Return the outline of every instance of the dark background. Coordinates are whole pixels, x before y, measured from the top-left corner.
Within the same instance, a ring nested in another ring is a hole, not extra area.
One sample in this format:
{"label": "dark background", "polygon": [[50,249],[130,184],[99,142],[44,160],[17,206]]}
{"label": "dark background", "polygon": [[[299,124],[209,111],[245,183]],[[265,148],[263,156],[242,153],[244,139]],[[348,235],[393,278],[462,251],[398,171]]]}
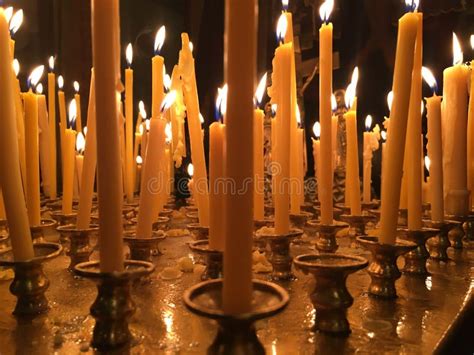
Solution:
{"label": "dark background", "polygon": [[[206,120],[205,127],[214,119],[214,103],[217,90],[223,83],[223,23],[224,0],[121,0],[121,13],[122,63],[125,68],[124,50],[128,42],[132,42],[134,51],[133,68],[135,72],[135,113],[139,99],[143,99],[149,113],[151,90],[151,58],[153,54],[153,42],[157,29],[162,25],[166,25],[166,39],[162,52],[169,75],[177,62],[181,32],[188,32],[193,43],[201,111]],[[358,89],[358,122],[360,133],[364,128],[364,117],[370,113],[378,124],[388,112],[385,98],[391,87],[398,18],[405,12],[404,0],[336,0],[336,7],[331,17],[334,27],[334,49],[335,55],[334,90],[346,87],[354,66],[359,66],[360,74]],[[22,88],[26,90],[26,79],[33,67],[42,63],[46,65],[49,55],[57,56],[55,73],[64,75],[67,102],[73,97],[72,81],[77,80],[81,85],[83,112],[87,110],[91,56],[90,0],[4,0],[4,5],[24,9],[25,21],[16,35],[16,56],[21,64],[20,77]],[[469,35],[474,32],[474,0],[421,0],[420,8],[424,15],[424,65],[432,69],[440,86],[438,93],[442,92],[442,70],[452,64],[452,31],[456,32],[462,44],[465,61],[471,60],[474,55],[469,43]],[[290,0],[290,10],[294,16],[295,42],[299,94],[308,144],[313,125],[318,115],[318,74],[312,76],[318,58],[318,31],[320,24],[318,9],[322,0]],[[271,70],[271,61],[277,44],[275,34],[276,22],[281,11],[281,0],[259,0],[258,59],[258,78],[266,71]],[[373,179],[378,192],[380,166],[380,153],[375,155]],[[312,155],[309,151],[309,176],[313,173]],[[424,95],[431,95],[425,84]],[[47,82],[43,76],[43,86]]]}

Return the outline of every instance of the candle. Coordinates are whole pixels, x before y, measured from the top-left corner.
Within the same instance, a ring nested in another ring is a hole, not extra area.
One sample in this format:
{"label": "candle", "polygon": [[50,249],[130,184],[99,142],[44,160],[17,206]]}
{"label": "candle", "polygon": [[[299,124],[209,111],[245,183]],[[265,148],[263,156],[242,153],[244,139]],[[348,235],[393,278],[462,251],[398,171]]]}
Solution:
{"label": "candle", "polygon": [[264,168],[264,112],[259,107],[262,101],[266,86],[267,78],[267,72],[262,77],[257,88],[255,95],[255,101],[256,107],[254,111],[253,124],[253,153],[254,185],[254,220],[264,220],[264,199],[265,191],[264,183],[265,185]]}
{"label": "candle", "polygon": [[337,145],[338,123],[338,117],[335,113],[337,109],[337,103],[336,98],[334,94],[331,94],[331,100],[332,116],[331,120],[332,144],[332,157],[333,157],[332,161],[333,171],[336,169],[337,163]]}
{"label": "candle", "polygon": [[76,118],[76,131],[78,132],[82,132],[82,123],[81,104],[79,90],[80,90],[80,86],[78,82],[74,80],[73,85],[75,91],[74,100],[75,100],[77,113]]}
{"label": "candle", "polygon": [[[71,214],[72,212],[73,189],[75,177],[75,154],[76,132],[71,128],[65,130],[64,140],[63,165],[63,175],[62,179],[63,185],[62,212],[65,214]],[[76,100],[71,100],[69,107],[69,121],[70,127],[73,127],[77,117]]]}
{"label": "candle", "polygon": [[298,161],[297,170],[298,168],[297,177],[297,182],[296,180],[298,186],[297,193],[299,197],[299,202],[300,208],[304,204],[305,196],[305,186],[304,182],[305,170],[305,160],[306,162],[304,143],[304,130],[302,127],[301,117],[298,105],[296,107],[296,115],[298,127],[296,132],[297,134],[296,145]]}
{"label": "candle", "polygon": [[178,65],[175,65],[171,77],[171,90],[176,90],[176,100],[169,112],[170,114],[173,132],[173,148],[174,146],[173,158],[175,162],[175,166],[179,168],[182,162],[182,158],[186,156],[186,147],[184,119],[185,117],[185,108],[183,100],[182,82]]}
{"label": "candle", "polygon": [[119,0],[92,0],[93,64],[95,72],[95,92],[100,94],[100,98],[96,103],[97,126],[97,156],[99,211],[100,218],[99,223],[100,267],[102,272],[123,271],[122,218],[122,182],[119,139],[119,133],[116,88],[119,81],[119,69],[118,60],[119,50],[116,43],[119,31]]}
{"label": "candle", "polygon": [[141,153],[141,155],[146,157],[147,148],[148,144],[148,140],[150,127],[150,119],[146,120],[145,121],[142,125],[144,128],[144,132],[142,136]]}
{"label": "candle", "polygon": [[195,74],[194,60],[188,36],[185,32],[181,34],[182,43],[182,47],[179,54],[179,69],[182,77],[184,102],[186,107],[189,133],[191,146],[191,156],[195,170],[194,181],[195,195],[195,199],[198,208],[199,220],[200,225],[204,226],[208,226],[209,222],[209,202],[208,193],[207,176],[201,127],[198,95]]}
{"label": "candle", "polygon": [[85,140],[84,136],[82,132],[77,133],[76,142],[76,154],[75,159],[76,173],[79,189],[79,193],[81,192],[82,186],[83,163],[84,159],[84,155],[83,155],[85,147]]}
{"label": "candle", "polygon": [[96,108],[95,85],[95,80],[94,69],[92,69],[91,74],[87,118],[88,126],[86,139],[85,143],[83,168],[81,182],[79,201],[77,220],[77,229],[84,229],[89,228],[94,188],[94,184],[96,172],[97,153],[96,128]]}
{"label": "candle", "polygon": [[135,190],[138,191],[139,191],[141,182],[141,173],[143,161],[142,157],[139,155],[138,155],[135,160],[136,162],[136,183]]}
{"label": "candle", "polygon": [[381,173],[381,178],[383,181],[384,175],[384,171],[386,155],[386,147],[387,131],[381,131],[382,147],[382,161],[381,166],[382,164]]}
{"label": "candle", "polygon": [[38,103],[36,94],[32,92],[32,87],[37,85],[43,73],[44,66],[39,66],[33,70],[28,80],[29,84],[29,91],[23,95],[25,115],[25,146],[27,169],[26,192],[28,213],[29,221],[31,226],[39,226],[41,222],[40,209],[39,155],[38,148],[39,147],[38,138]]}
{"label": "candle", "polygon": [[152,113],[152,118],[160,116],[160,106],[164,96],[163,87],[163,81],[164,59],[160,54],[165,38],[165,27],[161,26],[157,33],[155,37],[154,48],[155,54],[152,60]]}
{"label": "candle", "polygon": [[413,68],[414,52],[417,30],[418,15],[412,13],[407,13],[400,18],[399,23],[397,45],[393,82],[393,100],[390,118],[390,124],[387,142],[387,148],[384,172],[386,178],[382,180],[381,217],[380,225],[381,229],[379,239],[381,243],[393,244],[396,239],[400,198],[401,182],[403,170],[403,155],[400,151],[400,147],[405,147],[407,123],[411,85],[411,79]]}
{"label": "candle", "polygon": [[190,163],[187,168],[187,172],[190,178],[187,185],[190,196],[190,199],[193,200],[194,190],[194,183],[193,179],[194,171],[194,167],[192,163]]}
{"label": "candle", "polygon": [[13,254],[16,261],[23,261],[31,259],[34,255],[23,189],[21,181],[21,177],[20,168],[18,163],[19,157],[16,122],[15,121],[15,107],[13,85],[13,74],[11,68],[11,58],[9,54],[9,44],[10,40],[7,23],[3,9],[0,8],[0,79],[0,91],[3,93],[0,96],[0,181],[2,186],[2,190]]}
{"label": "candle", "polygon": [[52,55],[49,59],[49,67],[50,71],[48,74],[48,107],[49,129],[49,136],[50,142],[49,146],[50,150],[49,154],[50,164],[50,199],[57,199],[57,153],[56,146],[57,142],[56,137],[56,99],[55,95],[56,85],[56,79],[54,71],[54,63],[55,59]]}
{"label": "candle", "polygon": [[[430,203],[431,198],[430,193],[430,181],[429,175],[427,178],[426,176],[426,181],[423,181],[422,192],[423,199],[423,203]],[[430,160],[428,156],[424,156],[424,163],[423,170],[426,169],[429,173],[430,167]]]}
{"label": "candle", "polygon": [[368,115],[365,122],[366,130],[363,135],[363,201],[366,203],[370,203],[371,199],[371,182],[372,164],[373,152],[379,148],[380,130],[377,124],[372,132],[369,131],[372,124],[372,117]]}
{"label": "candle", "polygon": [[63,146],[64,142],[65,129],[67,128],[66,105],[65,96],[63,89],[64,84],[64,80],[62,76],[60,75],[59,75],[57,80],[58,84],[58,101],[60,120],[60,132],[61,152],[62,166],[64,162],[63,156],[64,148]]}
{"label": "candle", "polygon": [[[468,117],[467,140],[467,156],[468,168],[467,172],[468,178],[468,188],[471,193],[470,198],[471,203],[470,204],[472,210],[473,203],[474,185],[474,93],[474,59],[470,64],[471,71],[470,84],[469,106]],[[474,49],[474,35],[470,35],[470,41],[472,49]]]}
{"label": "candle", "polygon": [[[321,166],[328,167],[332,167],[332,142],[331,105],[332,83],[332,64],[333,60],[332,55],[333,25],[328,20],[334,5],[334,0],[326,0],[321,6],[319,10],[320,16],[323,23],[319,31],[319,71],[320,75],[319,88],[319,115],[321,127]],[[332,189],[333,175],[333,170],[330,168],[321,170],[320,177],[320,194],[319,198],[321,205],[321,223],[328,225],[333,224],[333,193]]]}
{"label": "candle", "polygon": [[125,136],[125,165],[126,169],[125,180],[126,189],[125,189],[127,200],[129,203],[133,202],[134,193],[133,178],[134,161],[133,148],[133,129],[134,131],[133,122],[133,70],[131,66],[133,58],[133,51],[131,43],[129,43],[126,49],[126,60],[128,67],[125,71],[125,116],[126,120],[125,127],[126,125]]}
{"label": "candle", "polygon": [[48,116],[46,104],[46,98],[43,94],[43,87],[41,83],[36,86],[38,112],[39,138],[39,143],[40,163],[42,183],[43,192],[45,196],[50,197],[51,176],[50,145],[49,129]]}
{"label": "candle", "polygon": [[25,140],[25,130],[24,113],[22,100],[19,80],[18,75],[20,70],[20,66],[18,60],[14,58],[13,63],[13,68],[15,73],[14,88],[13,92],[14,92],[16,120],[17,126],[19,155],[20,169],[22,177],[22,181],[23,185],[26,185],[26,163]]}
{"label": "candle", "polygon": [[174,99],[171,91],[164,99],[160,117],[152,117],[150,124],[150,135],[143,170],[143,174],[141,184],[136,234],[139,238],[151,238],[152,234],[152,226],[158,215],[161,195],[164,189],[163,162],[165,158],[165,123],[162,113],[170,107]]}
{"label": "candle", "polygon": [[313,126],[313,132],[316,138],[317,139],[312,139],[313,147],[313,152],[315,171],[315,177],[317,181],[317,192],[318,198],[319,200],[320,192],[320,174],[321,170],[320,149],[320,124],[319,122],[315,122]]}
{"label": "candle", "polygon": [[460,215],[466,215],[470,209],[469,206],[469,192],[467,188],[467,135],[468,99],[468,82],[469,68],[463,64],[463,57],[460,45],[454,33],[453,35],[453,49],[454,55],[453,66],[444,70],[443,75],[444,84],[443,89],[442,114],[443,150],[443,174],[445,206],[445,212],[449,214]]}

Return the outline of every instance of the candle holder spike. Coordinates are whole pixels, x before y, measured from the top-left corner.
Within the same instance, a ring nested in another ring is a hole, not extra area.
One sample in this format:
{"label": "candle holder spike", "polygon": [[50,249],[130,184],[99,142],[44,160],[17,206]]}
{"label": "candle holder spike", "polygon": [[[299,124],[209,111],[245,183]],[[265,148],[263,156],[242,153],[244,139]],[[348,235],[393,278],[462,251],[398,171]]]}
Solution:
{"label": "candle holder spike", "polygon": [[430,256],[431,259],[439,261],[446,261],[450,259],[447,254],[447,250],[451,245],[448,235],[449,231],[461,223],[452,220],[436,221],[427,220],[423,222],[427,228],[434,228],[439,230],[439,232],[434,238],[430,238],[427,242],[427,244]]}
{"label": "candle holder spike", "polygon": [[306,274],[310,273],[315,279],[315,287],[310,293],[310,298],[316,311],[316,315],[314,329],[334,335],[348,336],[351,331],[349,323],[347,319],[347,310],[353,305],[353,299],[346,286],[346,279],[350,274],[367,267],[368,261],[362,257],[337,254],[308,254],[297,256],[294,261],[295,267]]}
{"label": "candle holder spike", "polygon": [[30,226],[31,235],[33,243],[45,243],[45,233],[49,228],[49,230],[53,230],[56,228],[57,224],[56,220],[50,219],[42,219],[40,225],[36,226]]}
{"label": "candle holder spike", "polygon": [[208,240],[209,236],[209,227],[202,226],[197,223],[189,223],[186,228],[190,231],[193,237],[196,241],[203,240]]}
{"label": "candle holder spike", "polygon": [[397,297],[395,282],[401,277],[401,273],[397,265],[397,258],[402,255],[418,247],[415,243],[399,239],[396,240],[395,244],[386,244],[380,243],[378,237],[366,236],[356,237],[358,243],[371,252],[372,257],[367,270],[371,278],[371,283],[369,286],[369,294],[375,297],[387,299],[393,299]]}
{"label": "candle holder spike", "polygon": [[159,250],[159,243],[167,238],[163,231],[153,231],[152,236],[149,238],[137,237],[136,232],[134,231],[126,231],[123,240],[128,244],[130,251],[130,255],[129,259],[150,262],[152,261],[152,256],[157,255],[163,255]]}
{"label": "candle holder spike", "polygon": [[62,248],[60,244],[52,243],[38,243],[33,245],[35,257],[30,260],[24,261],[13,261],[13,255],[11,252],[2,254],[0,261],[0,266],[13,268],[15,276],[10,286],[10,292],[17,297],[17,302],[13,314],[19,317],[34,317],[48,311],[49,304],[44,292],[48,289],[50,283],[43,271],[42,264],[47,261],[61,254]]}
{"label": "candle holder spike", "polygon": [[151,274],[155,268],[153,264],[144,261],[130,260],[125,260],[125,270],[121,272],[109,272],[111,273],[100,272],[99,261],[87,262],[78,264],[75,268],[75,273],[79,276],[95,280],[97,283],[98,294],[96,299],[90,309],[90,313],[96,321],[93,332],[93,336],[91,345],[98,350],[104,352],[122,348],[130,344],[132,337],[129,328],[129,320],[135,312],[136,307],[131,297],[130,290],[131,281]]}
{"label": "candle holder spike", "polygon": [[320,220],[311,220],[307,222],[308,226],[314,230],[317,234],[316,247],[317,250],[324,253],[335,253],[338,248],[336,237],[337,232],[349,226],[347,223],[335,221],[330,225],[321,224]]}
{"label": "candle holder spike", "polygon": [[98,232],[99,228],[97,225],[92,225],[88,228],[84,229],[77,229],[77,225],[73,224],[56,227],[58,231],[63,236],[69,240],[69,248],[66,252],[66,254],[70,259],[70,263],[68,267],[69,271],[73,271],[75,266],[76,265],[83,262],[89,261],[89,258],[93,251],[93,249],[90,243],[90,239],[91,235]]}
{"label": "candle holder spike", "polygon": [[259,320],[273,316],[281,312],[287,305],[289,301],[289,295],[283,288],[275,284],[258,280],[253,280],[253,309],[247,313],[235,315],[225,313],[222,308],[222,293],[223,279],[210,280],[197,284],[186,290],[183,297],[186,306],[191,312],[200,316],[216,320],[218,324],[218,332],[213,342],[206,353],[211,354],[220,354],[237,355],[246,354],[250,355],[265,354],[265,349],[257,337],[254,323]]}
{"label": "candle holder spike", "polygon": [[204,281],[211,279],[217,279],[223,277],[223,252],[218,250],[212,249],[209,246],[209,240],[199,240],[193,242],[189,244],[190,249],[201,257],[206,260],[206,268],[201,276],[201,280]]}
{"label": "candle holder spike", "polygon": [[429,273],[426,267],[426,262],[429,257],[429,254],[426,248],[426,242],[431,238],[435,237],[440,231],[439,229],[427,228],[423,228],[419,230],[399,229],[399,235],[401,239],[415,243],[418,246],[404,255],[405,263],[404,267],[402,271],[407,274],[421,276],[427,276]]}

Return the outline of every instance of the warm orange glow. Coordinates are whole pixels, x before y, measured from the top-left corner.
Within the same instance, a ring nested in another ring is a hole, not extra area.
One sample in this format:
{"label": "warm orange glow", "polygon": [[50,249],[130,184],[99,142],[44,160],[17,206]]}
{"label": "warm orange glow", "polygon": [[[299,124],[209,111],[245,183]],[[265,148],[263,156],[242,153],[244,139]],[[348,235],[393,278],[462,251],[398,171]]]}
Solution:
{"label": "warm orange glow", "polygon": [[15,75],[15,76],[19,76],[18,75],[20,71],[20,64],[18,60],[18,59],[15,58],[13,61],[12,66],[13,64],[13,68]]}
{"label": "warm orange glow", "polygon": [[82,154],[84,152],[85,146],[85,139],[84,135],[80,132],[77,134],[76,141],[76,150],[77,152]]}
{"label": "warm orange glow", "polygon": [[147,113],[145,109],[145,106],[143,101],[139,101],[138,107],[140,116],[143,118],[141,119],[146,119],[147,117]]}
{"label": "warm orange glow", "polygon": [[80,86],[78,82],[76,81],[74,81],[73,84],[74,89],[76,93],[78,93],[80,89]]}
{"label": "warm orange glow", "polygon": [[141,165],[143,162],[143,160],[141,156],[139,154],[136,158],[136,163],[137,165]]}
{"label": "warm orange glow", "polygon": [[50,71],[53,71],[54,70],[55,62],[55,58],[54,56],[50,56],[48,62]]}
{"label": "warm orange glow", "polygon": [[331,94],[331,105],[332,111],[336,111],[337,107],[337,102],[336,98],[334,94]]}
{"label": "warm orange glow", "polygon": [[425,166],[428,171],[430,171],[430,163],[431,165],[430,158],[427,156],[425,156],[424,159]]}
{"label": "warm orange glow", "polygon": [[393,91],[390,91],[387,96],[387,103],[389,111],[391,111],[393,100]]}
{"label": "warm orange glow", "polygon": [[38,95],[44,94],[43,93],[43,86],[40,82],[36,87],[35,90]]}
{"label": "warm orange glow", "polygon": [[172,127],[170,122],[168,122],[165,127],[166,144],[167,143],[171,143],[172,139]]}
{"label": "warm orange glow", "polygon": [[42,65],[37,67],[31,72],[31,73],[28,80],[29,83],[32,87],[37,85],[41,78],[43,74],[44,70],[44,65]]}
{"label": "warm orange glow", "polygon": [[277,27],[276,31],[277,37],[279,41],[283,41],[283,40],[285,37],[288,25],[287,19],[285,14],[281,14],[277,23]]}
{"label": "warm orange glow", "polygon": [[422,67],[422,76],[426,83],[429,85],[433,92],[435,92],[437,88],[437,83],[435,78],[432,72],[426,67]]}
{"label": "warm orange glow", "polygon": [[64,85],[64,80],[62,75],[59,75],[57,80],[58,84],[58,88],[61,90],[63,89]]}
{"label": "warm orange glow", "polygon": [[76,102],[73,98],[73,100],[71,100],[69,106],[68,105],[68,110],[69,122],[71,126],[73,125],[76,119],[77,113],[77,109]]}
{"label": "warm orange glow", "polygon": [[13,13],[13,7],[10,6],[10,7],[5,8],[4,11],[5,16],[7,23],[10,23]]}

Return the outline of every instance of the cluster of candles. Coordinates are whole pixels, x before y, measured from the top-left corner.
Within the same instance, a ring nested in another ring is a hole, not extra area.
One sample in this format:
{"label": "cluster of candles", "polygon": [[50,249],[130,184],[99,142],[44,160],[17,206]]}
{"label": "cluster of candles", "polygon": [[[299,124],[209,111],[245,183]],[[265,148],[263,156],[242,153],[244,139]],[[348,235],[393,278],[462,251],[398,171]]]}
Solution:
{"label": "cluster of candles", "polygon": [[[96,172],[98,176],[101,271],[123,271],[122,224],[122,200],[133,203],[136,191],[140,191],[136,235],[141,238],[151,238],[153,224],[171,193],[174,167],[179,167],[186,154],[185,117],[188,124],[193,177],[189,185],[198,209],[200,225],[209,227],[210,248],[224,251],[224,269],[223,306],[228,313],[239,313],[251,310],[253,221],[264,219],[264,112],[259,107],[266,88],[267,75],[263,76],[254,96],[255,66],[255,0],[228,1],[226,7],[226,85],[220,90],[217,104],[219,119],[210,125],[209,178],[206,169],[202,125],[194,67],[193,48],[187,34],[183,33],[178,65],[174,66],[171,77],[165,73],[164,58],[159,54],[165,40],[165,27],[157,31],[152,62],[152,95],[151,118],[147,120],[144,104],[140,101],[138,118],[134,124],[132,46],[126,46],[125,86],[121,82],[118,0],[92,0],[93,51],[94,55],[86,128],[82,117],[78,82],[74,83],[76,94],[66,110],[63,78],[59,75],[57,92],[53,56],[49,61],[47,102],[40,81],[45,67],[34,68],[28,80],[28,92],[21,93],[18,79],[19,63],[14,58],[14,42],[11,38],[21,24],[22,12],[9,8],[0,10],[0,147],[1,214],[6,212],[15,260],[27,260],[34,257],[29,226],[40,226],[40,185],[46,198],[57,199],[56,147],[60,143],[62,174],[62,208],[64,214],[72,214],[74,196],[78,197],[77,229],[89,228]],[[378,126],[371,132],[371,116],[365,121],[368,131],[363,134],[363,197],[360,188],[356,106],[357,67],[346,91],[347,111],[344,115],[347,130],[346,201],[353,215],[362,215],[361,201],[370,202],[372,152],[378,148],[380,135],[384,136],[380,236],[380,242],[391,244],[396,241],[398,208],[408,208],[408,229],[422,229],[423,160],[420,104],[423,75],[433,89],[433,96],[426,99],[428,123],[428,155],[431,163],[429,193],[433,221],[442,221],[445,214],[466,215],[470,209],[469,190],[474,186],[474,167],[470,162],[474,153],[474,122],[474,101],[468,98],[469,67],[463,64],[459,44],[454,36],[455,65],[445,70],[443,100],[437,95],[435,78],[422,64],[422,16],[416,1],[406,0],[409,11],[399,21],[391,111],[381,135]],[[285,0],[277,28],[278,46],[273,60],[272,85],[267,89],[276,114],[272,121],[272,192],[275,211],[275,234],[284,235],[290,231],[290,213],[298,214],[304,202],[304,132],[301,127],[297,102],[292,15]],[[328,21],[335,1],[327,0],[320,7],[322,23],[319,33],[319,122],[315,124],[313,146],[321,212],[320,223],[326,225],[333,224],[333,178],[337,152],[336,145],[337,117],[332,114],[335,104],[332,85],[333,25]],[[56,98],[59,106],[59,121],[56,120]],[[59,122],[59,140],[55,131]]]}

